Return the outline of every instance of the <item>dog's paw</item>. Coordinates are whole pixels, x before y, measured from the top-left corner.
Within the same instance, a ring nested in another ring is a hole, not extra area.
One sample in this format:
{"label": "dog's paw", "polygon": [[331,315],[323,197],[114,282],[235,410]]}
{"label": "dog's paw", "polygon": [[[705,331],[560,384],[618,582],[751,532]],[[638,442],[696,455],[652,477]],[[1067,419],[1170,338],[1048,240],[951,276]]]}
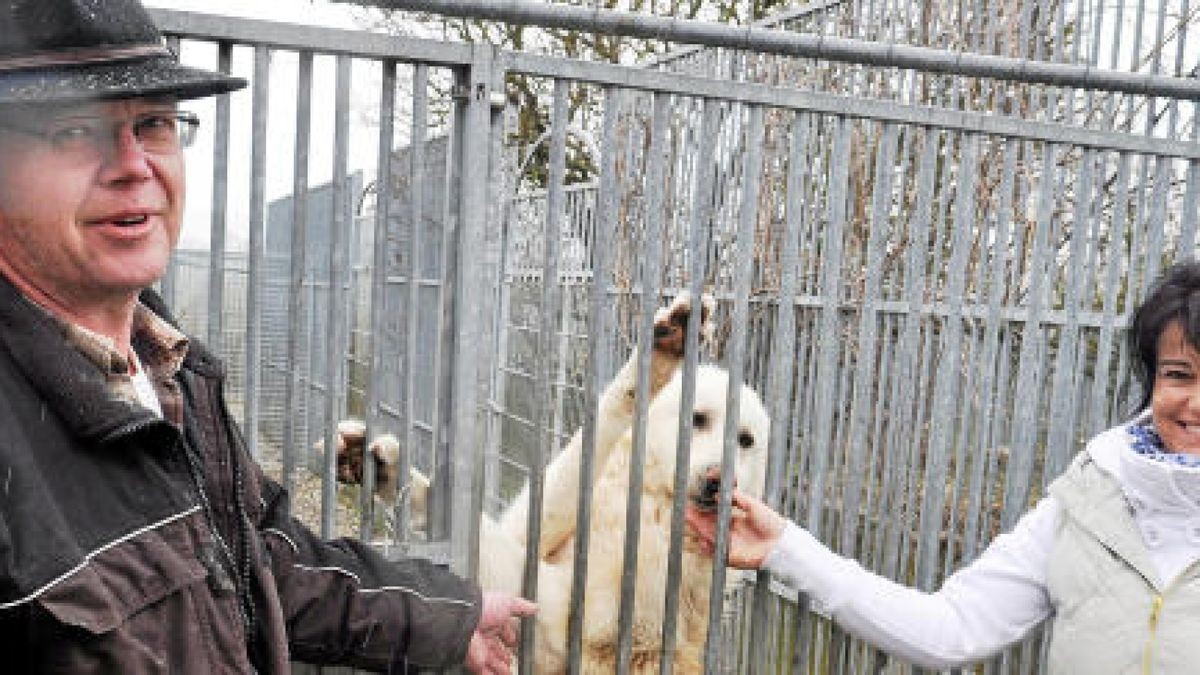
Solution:
{"label": "dog's paw", "polygon": [[[656,312],[653,333],[653,348],[657,352],[679,358],[684,354],[688,323],[693,314],[693,303],[691,295],[688,291],[683,291],[669,306],[661,308]],[[708,294],[702,294],[700,300],[700,318],[699,341],[702,346],[711,340],[713,333],[711,318],[714,312],[716,303],[714,297]]]}

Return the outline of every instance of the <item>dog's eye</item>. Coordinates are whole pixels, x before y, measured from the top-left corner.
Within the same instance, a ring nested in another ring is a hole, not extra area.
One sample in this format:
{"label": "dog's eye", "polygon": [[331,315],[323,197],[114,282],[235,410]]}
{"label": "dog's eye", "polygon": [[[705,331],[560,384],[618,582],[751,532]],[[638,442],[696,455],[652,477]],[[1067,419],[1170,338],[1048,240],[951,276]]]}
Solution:
{"label": "dog's eye", "polygon": [[754,437],[749,431],[741,430],[738,435],[738,443],[741,448],[746,449],[753,447],[755,443]]}
{"label": "dog's eye", "polygon": [[693,427],[702,430],[707,428],[709,424],[709,417],[707,413],[697,411],[693,413]]}

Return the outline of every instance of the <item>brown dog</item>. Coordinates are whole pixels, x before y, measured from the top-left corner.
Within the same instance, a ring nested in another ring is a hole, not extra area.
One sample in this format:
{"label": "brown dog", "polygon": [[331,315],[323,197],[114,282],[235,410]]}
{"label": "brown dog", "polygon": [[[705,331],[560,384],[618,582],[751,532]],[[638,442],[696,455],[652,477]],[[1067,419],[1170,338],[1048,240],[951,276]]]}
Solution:
{"label": "brown dog", "polygon": [[[366,438],[366,427],[362,421],[355,419],[347,419],[339,422],[337,426],[336,467],[336,477],[339,482],[346,484],[361,484],[363,480],[364,445]],[[399,456],[400,448],[398,439],[393,434],[382,434],[373,439],[368,448],[374,462],[375,476],[375,495],[390,504],[395,504],[399,494]]]}

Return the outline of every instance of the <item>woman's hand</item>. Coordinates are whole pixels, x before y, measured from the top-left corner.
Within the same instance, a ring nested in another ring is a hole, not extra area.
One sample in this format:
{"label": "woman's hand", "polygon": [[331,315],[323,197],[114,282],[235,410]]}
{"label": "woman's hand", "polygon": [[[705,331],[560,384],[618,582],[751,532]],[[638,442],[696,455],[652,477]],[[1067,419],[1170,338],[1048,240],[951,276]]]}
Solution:
{"label": "woman's hand", "polygon": [[[727,565],[741,569],[757,569],[774,547],[785,527],[787,520],[760,500],[735,489],[732,495],[733,509],[731,516]],[[685,518],[689,526],[695,531],[706,551],[711,554],[714,550],[717,525],[717,511],[702,511],[689,504],[685,512]]]}

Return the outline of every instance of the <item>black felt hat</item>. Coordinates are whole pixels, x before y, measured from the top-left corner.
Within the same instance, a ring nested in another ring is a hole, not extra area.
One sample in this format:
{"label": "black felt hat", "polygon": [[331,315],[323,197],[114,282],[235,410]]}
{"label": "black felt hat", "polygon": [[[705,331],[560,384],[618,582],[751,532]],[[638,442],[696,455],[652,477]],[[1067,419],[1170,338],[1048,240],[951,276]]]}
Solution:
{"label": "black felt hat", "polygon": [[215,72],[181,66],[173,53],[164,44],[160,33],[138,0],[0,0],[0,104],[84,101],[156,96],[190,99],[228,92],[243,87],[246,81]]}

